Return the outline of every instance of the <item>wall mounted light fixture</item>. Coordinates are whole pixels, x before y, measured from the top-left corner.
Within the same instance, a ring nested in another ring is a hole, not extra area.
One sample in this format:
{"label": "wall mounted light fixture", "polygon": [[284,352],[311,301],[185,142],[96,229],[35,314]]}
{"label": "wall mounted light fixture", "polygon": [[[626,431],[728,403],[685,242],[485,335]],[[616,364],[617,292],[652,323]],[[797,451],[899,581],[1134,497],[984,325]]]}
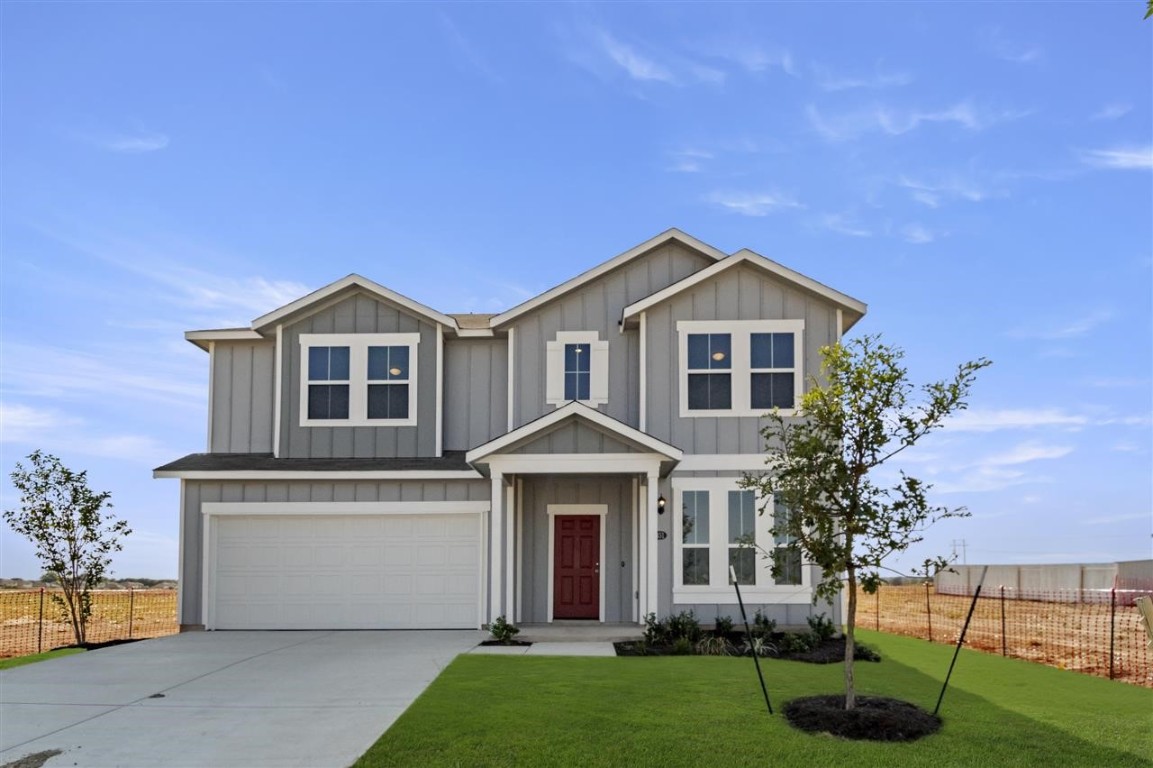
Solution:
{"label": "wall mounted light fixture", "polygon": [[662,495],[658,497],[657,504],[658,510],[658,514],[663,514],[665,510],[666,504],[666,499]]}

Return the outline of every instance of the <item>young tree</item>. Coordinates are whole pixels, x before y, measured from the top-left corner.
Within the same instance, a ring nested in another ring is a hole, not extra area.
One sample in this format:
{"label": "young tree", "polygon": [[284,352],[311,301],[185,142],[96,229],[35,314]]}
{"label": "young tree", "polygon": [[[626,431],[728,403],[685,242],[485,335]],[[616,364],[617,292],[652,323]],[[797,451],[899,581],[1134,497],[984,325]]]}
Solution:
{"label": "young tree", "polygon": [[61,609],[73,629],[77,644],[85,644],[87,623],[91,613],[91,589],[99,584],[111,562],[110,552],[121,550],[120,538],[132,533],[126,522],[104,514],[103,508],[111,509],[109,492],[94,493],[87,485],[86,471],[76,473],[64,466],[58,458],[38,450],[27,456],[32,468],[28,469],[18,462],[10,477],[21,495],[20,508],[4,510],[4,519],[11,528],[31,541],[45,571],[55,576],[63,594],[52,593],[52,599]]}
{"label": "young tree", "polygon": [[[761,514],[780,503],[790,514],[774,518],[773,535],[792,542],[803,558],[821,569],[821,580],[815,587],[814,601],[834,598],[843,587],[849,591],[845,628],[845,709],[855,708],[854,672],[856,596],[858,583],[869,594],[880,586],[879,570],[886,558],[922,540],[922,531],[938,519],[968,515],[964,509],[929,505],[925,495],[930,486],[901,472],[899,481],[887,488],[872,481],[869,473],[940,426],[946,417],[967,407],[967,398],[977,372],[992,363],[983,358],[960,365],[952,379],[923,385],[918,401],[913,401],[914,388],[901,364],[903,351],[883,344],[877,336],[867,336],[850,342],[822,348],[822,377],[802,396],[799,417],[786,419],[772,412],[763,431],[770,472],[744,476],[742,485],[757,490],[763,501]],[[947,561],[941,558],[926,560],[926,571],[947,566]],[[780,563],[774,560],[774,576]]]}

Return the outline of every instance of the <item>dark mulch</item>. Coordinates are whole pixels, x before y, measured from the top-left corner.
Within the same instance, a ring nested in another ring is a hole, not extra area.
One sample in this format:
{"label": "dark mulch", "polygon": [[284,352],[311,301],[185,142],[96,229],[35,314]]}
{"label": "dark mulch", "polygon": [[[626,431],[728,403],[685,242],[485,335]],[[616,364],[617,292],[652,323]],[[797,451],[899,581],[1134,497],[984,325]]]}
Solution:
{"label": "dark mulch", "polygon": [[826,733],[848,739],[895,742],[900,741],[912,741],[935,732],[941,728],[941,719],[910,703],[886,697],[860,696],[856,698],[856,709],[844,710],[844,695],[825,695],[792,700],[784,706],[784,715],[793,727],[812,733]]}
{"label": "dark mulch", "polygon": [[530,641],[518,640],[509,640],[505,641],[491,640],[491,639],[480,642],[479,645],[484,646],[530,646],[534,643]]}
{"label": "dark mulch", "polygon": [[81,648],[88,651],[132,643],[140,642],[143,638],[136,638],[134,639],[125,639],[113,640],[97,643],[74,644],[63,646],[53,649],[54,650]]}
{"label": "dark mulch", "polygon": [[[839,663],[844,661],[845,646],[843,636],[824,641],[815,648],[804,652],[770,652],[767,657],[821,664]],[[673,646],[650,646],[641,641],[625,641],[613,643],[617,656],[652,656],[685,655],[682,649],[678,649]],[[867,646],[856,643],[854,651],[854,659],[858,661],[878,662],[882,659],[877,652]],[[734,634],[729,638],[733,648],[732,655],[741,656],[748,655],[745,636]]]}

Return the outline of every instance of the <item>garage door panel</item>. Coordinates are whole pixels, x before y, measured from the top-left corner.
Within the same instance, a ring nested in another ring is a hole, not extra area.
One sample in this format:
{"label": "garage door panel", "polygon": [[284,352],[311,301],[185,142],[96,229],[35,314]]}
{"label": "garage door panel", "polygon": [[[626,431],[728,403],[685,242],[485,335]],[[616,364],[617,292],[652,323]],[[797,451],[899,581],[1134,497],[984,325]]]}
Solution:
{"label": "garage door panel", "polygon": [[367,516],[220,516],[214,524],[215,569],[212,626],[223,629],[269,629],[352,628],[379,629],[476,627],[478,619],[479,516],[475,514]]}

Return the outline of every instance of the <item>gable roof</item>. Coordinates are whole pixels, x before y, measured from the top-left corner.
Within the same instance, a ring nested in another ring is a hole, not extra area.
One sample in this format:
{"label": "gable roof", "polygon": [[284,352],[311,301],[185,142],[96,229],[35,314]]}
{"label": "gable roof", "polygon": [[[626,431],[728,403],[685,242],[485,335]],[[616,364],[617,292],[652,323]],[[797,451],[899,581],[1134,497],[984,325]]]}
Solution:
{"label": "gable roof", "polygon": [[622,313],[621,323],[624,328],[631,319],[638,317],[640,313],[720,274],[741,264],[748,264],[803,290],[817,295],[831,302],[844,312],[841,333],[846,331],[864,316],[868,306],[862,302],[747,249],[742,250],[669,286],[625,307]]}
{"label": "gable roof", "polygon": [[252,329],[258,332],[268,330],[293,315],[303,317],[323,309],[330,299],[359,290],[373,297],[399,306],[413,314],[455,331],[460,330],[457,322],[451,317],[430,308],[373,281],[356,274],[350,274],[299,299],[255,319],[252,324]]}
{"label": "gable roof", "polygon": [[552,412],[538,418],[467,452],[464,459],[470,464],[484,462],[487,458],[528,438],[546,433],[552,428],[567,420],[574,419],[585,421],[615,436],[638,445],[653,453],[659,454],[669,461],[678,462],[683,458],[683,452],[677,448],[613,418],[596,409],[573,400]]}
{"label": "gable roof", "polygon": [[717,261],[725,259],[727,254],[675,228],[671,228],[664,232],[529,300],[490,319],[491,328],[496,328],[551,301],[575,290],[597,278],[619,267],[657,247],[671,241],[677,241]]}

